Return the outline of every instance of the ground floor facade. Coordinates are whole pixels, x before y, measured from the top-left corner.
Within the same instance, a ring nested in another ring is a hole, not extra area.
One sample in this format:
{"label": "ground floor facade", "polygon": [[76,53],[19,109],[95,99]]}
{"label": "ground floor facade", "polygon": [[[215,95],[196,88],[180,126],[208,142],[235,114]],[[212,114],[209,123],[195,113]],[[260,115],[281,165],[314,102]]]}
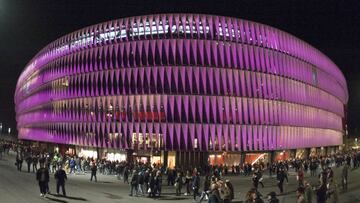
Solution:
{"label": "ground floor facade", "polygon": [[275,161],[288,160],[294,158],[307,158],[315,156],[325,156],[335,154],[343,150],[341,146],[333,146],[312,148],[290,149],[271,151],[238,152],[224,151],[208,151],[204,152],[198,151],[175,151],[153,150],[123,150],[107,148],[101,148],[80,146],[38,142],[31,142],[32,146],[36,148],[40,151],[55,152],[63,154],[75,155],[81,157],[99,159],[105,159],[111,161],[119,161],[138,162],[154,164],[160,164],[173,169],[176,166],[186,166],[209,165],[225,165],[229,166],[247,163],[253,164],[261,162],[267,164]]}

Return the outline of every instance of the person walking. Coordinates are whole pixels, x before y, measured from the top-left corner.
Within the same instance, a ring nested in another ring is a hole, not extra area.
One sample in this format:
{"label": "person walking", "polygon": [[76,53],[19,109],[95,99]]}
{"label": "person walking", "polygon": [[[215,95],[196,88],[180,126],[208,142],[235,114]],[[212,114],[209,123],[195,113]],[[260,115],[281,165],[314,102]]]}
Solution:
{"label": "person walking", "polygon": [[45,167],[50,171],[51,160],[52,160],[49,154],[47,154],[45,158]]}
{"label": "person walking", "polygon": [[190,174],[190,171],[187,171],[185,179],[186,193],[184,194],[185,196],[190,195],[190,185],[191,187],[190,183],[191,185],[191,180],[192,178]]}
{"label": "person walking", "polygon": [[288,184],[289,183],[288,176],[288,171],[289,169],[288,168],[287,163],[285,166],[287,166],[287,167],[284,168],[286,169],[283,170],[284,176],[284,181],[286,178],[286,183]]}
{"label": "person walking", "polygon": [[161,190],[162,180],[161,171],[157,171],[156,173],[155,180],[155,190],[154,195],[158,194],[156,195],[160,196],[161,194]]}
{"label": "person walking", "polygon": [[346,164],[345,163],[342,169],[342,175],[341,173],[342,181],[342,187],[343,191],[346,191],[347,190],[348,180],[348,167],[350,167]]}
{"label": "person walking", "polygon": [[32,160],[32,168],[33,172],[36,172],[37,170],[38,161],[38,157],[35,155],[33,155]]}
{"label": "person walking", "polygon": [[199,196],[200,180],[200,173],[198,172],[196,172],[192,179],[192,185],[193,193],[193,197],[194,201],[196,201],[196,197]]}
{"label": "person walking", "polygon": [[176,196],[180,196],[181,195],[181,191],[183,183],[181,173],[178,173],[176,178],[175,181]]}
{"label": "person walking", "polygon": [[23,156],[23,155],[22,151],[21,151],[17,153],[16,160],[17,170],[20,171],[22,170]]}
{"label": "person walking", "polygon": [[316,171],[317,165],[314,159],[312,159],[310,163],[310,166],[311,176],[316,176]]}
{"label": "person walking", "polygon": [[149,175],[149,186],[148,193],[148,197],[155,197],[155,181],[154,172],[150,172]]}
{"label": "person walking", "polygon": [[95,178],[95,182],[97,182],[97,175],[96,177],[97,171],[97,165],[95,161],[92,161],[91,168],[91,176],[90,181],[92,181],[93,177]]}
{"label": "person walking", "polygon": [[54,155],[54,156],[51,162],[52,168],[52,172],[55,173],[56,173],[57,169],[57,165],[58,159],[57,155]]}
{"label": "person walking", "polygon": [[44,164],[40,164],[40,167],[36,174],[36,179],[38,182],[40,190],[40,196],[42,197],[46,196],[47,191],[46,187],[49,181],[49,171],[44,166]]}
{"label": "person walking", "polygon": [[257,169],[257,171],[255,173],[257,177],[258,181],[258,185],[259,183],[262,187],[263,189],[264,187],[264,185],[262,181],[263,181],[263,176],[261,170],[262,169]]}
{"label": "person walking", "polygon": [[73,157],[69,160],[70,171],[69,175],[70,174],[73,172],[75,175],[75,169],[76,163]]}
{"label": "person walking", "polygon": [[27,165],[28,173],[30,173],[31,165],[32,161],[31,154],[28,154],[26,157],[25,162],[26,160]]}
{"label": "person walking", "polygon": [[256,190],[258,189],[259,179],[259,178],[256,172],[253,174],[252,180],[253,186]]}
{"label": "person walking", "polygon": [[0,142],[0,159],[2,159],[2,158],[3,154],[2,156],[4,150],[4,146],[6,146]]}
{"label": "person walking", "polygon": [[56,184],[56,191],[58,196],[59,194],[59,192],[60,186],[63,194],[63,196],[66,196],[65,184],[65,180],[67,180],[67,176],[65,170],[64,172],[62,165],[55,173],[54,178],[55,176]]}
{"label": "person walking", "polygon": [[128,167],[125,167],[124,170],[124,174],[123,175],[124,179],[124,183],[128,183],[129,185],[129,179],[128,181],[129,177],[129,171]]}
{"label": "person walking", "polygon": [[280,169],[277,175],[277,178],[278,184],[277,184],[281,194],[283,193],[283,185],[285,177],[284,169],[282,169],[284,168]]}
{"label": "person walking", "polygon": [[134,194],[134,190],[135,192],[136,197],[138,194],[137,195],[138,191],[138,182],[139,184],[138,179],[139,181],[138,177],[138,173],[135,169],[132,173],[132,175],[130,181],[130,196],[133,196]]}
{"label": "person walking", "polygon": [[210,193],[210,186],[211,182],[209,174],[208,176],[207,174],[204,178],[203,189],[202,194],[201,192],[199,203],[201,203],[205,197],[206,201],[207,200],[209,199]]}
{"label": "person walking", "polygon": [[167,172],[167,184],[168,186],[172,186],[174,183],[173,184],[174,180],[173,182],[174,176],[173,178],[174,172],[173,174],[172,169],[168,168],[166,174]]}
{"label": "person walking", "polygon": [[147,170],[146,170],[144,174],[144,178],[145,192],[147,192],[148,194],[149,186],[150,177],[150,173],[149,169]]}
{"label": "person walking", "polygon": [[81,173],[83,169],[82,170],[81,163],[81,158],[77,156],[75,160],[76,167],[76,171],[79,173]]}
{"label": "person walking", "polygon": [[140,171],[138,174],[138,189],[140,195],[141,193],[142,197],[145,193],[144,192],[144,186],[143,188],[144,182],[144,175],[143,171]]}

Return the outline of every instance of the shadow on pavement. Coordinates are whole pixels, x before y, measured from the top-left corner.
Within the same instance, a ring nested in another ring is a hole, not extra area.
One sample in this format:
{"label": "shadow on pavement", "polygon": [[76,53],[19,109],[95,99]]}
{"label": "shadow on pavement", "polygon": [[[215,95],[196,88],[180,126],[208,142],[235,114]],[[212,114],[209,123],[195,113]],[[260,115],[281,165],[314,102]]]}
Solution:
{"label": "shadow on pavement", "polygon": [[49,197],[47,197],[45,198],[55,202],[66,203],[68,203],[68,201],[63,200]]}
{"label": "shadow on pavement", "polygon": [[104,191],[104,195],[105,194],[107,198],[112,199],[121,199],[122,197],[118,195],[116,195],[109,193],[105,193]]}
{"label": "shadow on pavement", "polygon": [[87,199],[80,197],[66,196],[54,194],[53,196],[58,197],[69,199],[73,200],[86,201],[87,201]]}

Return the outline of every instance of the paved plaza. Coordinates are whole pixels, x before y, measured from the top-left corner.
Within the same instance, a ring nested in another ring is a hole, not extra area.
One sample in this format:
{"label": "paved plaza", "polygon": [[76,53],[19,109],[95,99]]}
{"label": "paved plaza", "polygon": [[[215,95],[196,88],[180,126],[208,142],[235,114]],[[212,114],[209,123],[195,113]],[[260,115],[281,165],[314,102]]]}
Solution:
{"label": "paved plaza", "polygon": [[[172,186],[165,186],[166,176],[163,180],[162,197],[154,199],[145,197],[129,197],[129,186],[114,176],[98,175],[98,182],[89,182],[90,174],[80,175],[68,175],[68,180],[66,184],[66,188],[68,197],[49,195],[45,198],[39,196],[39,191],[37,183],[35,179],[35,174],[25,172],[27,166],[23,164],[23,172],[18,172],[14,163],[14,157],[12,155],[3,157],[0,161],[0,202],[19,203],[58,202],[99,202],[103,203],[112,202],[142,202],[146,201],[146,203],[158,202],[193,202],[192,196],[175,196],[175,188]],[[349,190],[345,193],[340,192],[340,203],[353,203],[360,202],[360,169],[349,172]],[[228,176],[223,179],[229,179],[233,182],[235,190],[235,198],[233,202],[238,203],[244,201],[244,195],[251,187],[251,178],[240,176]],[[280,203],[287,203],[296,202],[295,190],[297,185],[296,180],[295,173],[290,170],[289,183],[285,183],[285,195],[279,196]],[[264,182],[265,188],[259,187],[259,190],[264,196],[271,191],[278,191],[275,178],[264,175]],[[53,194],[55,191],[55,181],[51,173],[50,190]],[[339,183],[340,169],[334,167],[335,177]],[[306,180],[310,180],[313,184],[317,183],[316,178],[310,177],[308,173]]]}

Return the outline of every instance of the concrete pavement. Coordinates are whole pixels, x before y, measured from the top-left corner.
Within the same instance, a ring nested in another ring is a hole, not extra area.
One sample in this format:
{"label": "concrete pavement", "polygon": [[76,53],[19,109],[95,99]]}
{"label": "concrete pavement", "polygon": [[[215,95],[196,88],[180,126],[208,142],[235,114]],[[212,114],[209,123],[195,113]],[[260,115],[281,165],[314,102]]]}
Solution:
{"label": "concrete pavement", "polygon": [[[26,164],[23,165],[23,172],[17,172],[13,156],[5,156],[0,162],[0,202],[18,203],[59,202],[99,202],[103,203],[112,202],[122,202],[126,203],[131,202],[135,203],[140,202],[152,203],[167,202],[193,202],[192,196],[175,196],[175,188],[172,186],[165,186],[166,178],[163,179],[162,197],[154,199],[145,197],[129,197],[129,186],[114,176],[98,175],[98,182],[89,182],[90,174],[80,175],[68,175],[68,180],[66,184],[66,188],[68,197],[49,195],[45,198],[39,196],[39,191],[37,183],[35,179],[35,174],[25,172],[26,168]],[[347,192],[340,194],[340,203],[353,203],[360,202],[360,169],[349,172],[349,188]],[[244,200],[244,196],[251,187],[251,178],[240,176],[229,176],[223,178],[232,180],[235,191],[235,198],[233,202],[238,203]],[[296,196],[295,191],[297,186],[295,173],[290,171],[289,182],[284,185],[285,191],[285,195],[279,197],[281,203],[287,203],[296,202]],[[264,174],[264,181],[265,188],[259,187],[259,190],[264,196],[271,191],[279,192],[276,186],[276,181],[275,177],[269,177]],[[55,194],[55,181],[51,173],[50,187],[50,191]],[[334,170],[338,184],[340,182],[340,169],[336,168]],[[313,183],[317,183],[317,179],[306,174],[306,179]]]}

